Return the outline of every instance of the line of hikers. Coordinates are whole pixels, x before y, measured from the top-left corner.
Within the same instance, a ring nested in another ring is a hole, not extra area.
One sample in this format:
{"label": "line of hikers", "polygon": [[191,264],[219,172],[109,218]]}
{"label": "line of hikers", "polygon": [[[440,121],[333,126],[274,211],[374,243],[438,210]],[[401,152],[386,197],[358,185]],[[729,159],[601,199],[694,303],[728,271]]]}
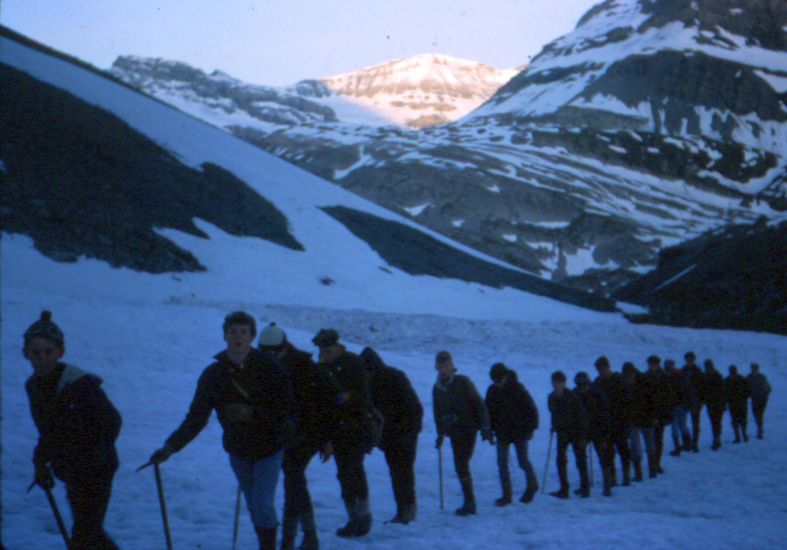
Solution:
{"label": "line of hikers", "polygon": [[[349,521],[336,532],[341,537],[362,537],[370,531],[372,523],[364,458],[376,446],[383,451],[390,473],[397,510],[390,523],[407,524],[417,518],[414,464],[423,414],[422,404],[403,371],[387,366],[375,351],[368,347],[358,356],[345,349],[335,329],[321,329],[312,340],[319,349],[318,361],[293,346],[282,329],[273,323],[262,330],[255,348],[256,320],[245,312],[233,312],[224,319],[223,332],[226,347],[202,373],[186,417],[149,460],[157,467],[199,435],[215,409],[223,431],[223,445],[246,501],[262,549],[275,549],[279,526],[274,500],[280,470],[284,473],[284,507],[281,549],[294,549],[299,527],[304,532],[300,549],[317,549],[319,544],[305,470],[316,454],[325,463],[333,456]],[[572,446],[580,473],[580,496],[590,496],[586,445],[592,442],[601,462],[606,496],[616,484],[615,452],[621,456],[624,486],[630,483],[630,464],[634,464],[634,480],[642,481],[642,442],[647,452],[650,478],[664,472],[660,465],[665,426],[672,425],[675,451],[698,451],[700,410],[706,402],[714,431],[713,449],[721,446],[721,418],[728,403],[737,439],[747,441],[747,401],[750,396],[760,439],[763,435],[763,416],[771,386],[755,364],[748,378],[741,377],[733,366],[725,381],[708,360],[703,374],[688,352],[686,366],[678,370],[667,361],[662,371],[658,357],[648,357],[648,370],[641,374],[630,362],[624,365],[623,374],[613,373],[605,356],[595,362],[600,376],[592,383],[586,372],[575,375],[576,389],[568,390],[564,373],[552,373],[553,392],[548,396],[552,434],[557,434],[557,463],[561,486],[554,496],[568,499],[567,449]],[[121,416],[101,388],[102,379],[61,361],[66,350],[63,333],[47,311],[24,333],[24,354],[35,371],[26,383],[32,414],[40,435],[34,454],[35,482],[50,492],[56,477],[64,482],[73,518],[70,547],[77,549],[117,549],[102,527],[119,461],[115,445],[121,427]],[[508,452],[513,445],[528,484],[520,502],[531,503],[540,488],[527,446],[539,424],[538,408],[514,371],[497,362],[490,370],[491,384],[484,400],[468,377],[458,374],[449,351],[440,351],[434,359],[438,378],[433,388],[433,409],[439,450],[448,436],[465,501],[456,513],[462,517],[477,512],[470,467],[477,437],[496,445],[503,495],[494,503],[501,507],[513,501]],[[694,422],[694,433],[688,431],[687,416]]]}

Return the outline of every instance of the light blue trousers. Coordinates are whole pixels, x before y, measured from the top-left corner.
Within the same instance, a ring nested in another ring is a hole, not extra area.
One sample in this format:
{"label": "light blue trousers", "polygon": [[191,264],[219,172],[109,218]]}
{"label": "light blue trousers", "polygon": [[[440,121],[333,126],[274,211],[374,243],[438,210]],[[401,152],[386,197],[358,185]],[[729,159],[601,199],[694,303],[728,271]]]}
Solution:
{"label": "light blue trousers", "polygon": [[254,525],[257,528],[269,529],[278,526],[278,520],[274,500],[283,459],[284,451],[280,451],[259,461],[246,460],[230,455],[230,464],[238,480]]}

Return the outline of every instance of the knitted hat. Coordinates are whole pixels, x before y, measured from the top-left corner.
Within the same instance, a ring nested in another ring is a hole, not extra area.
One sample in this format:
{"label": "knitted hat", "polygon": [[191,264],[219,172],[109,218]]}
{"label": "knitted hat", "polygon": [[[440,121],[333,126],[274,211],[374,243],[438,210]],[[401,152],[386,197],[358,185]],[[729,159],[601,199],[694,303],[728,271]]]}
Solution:
{"label": "knitted hat", "polygon": [[508,374],[509,370],[503,363],[495,363],[490,370],[490,377],[495,383],[499,382]]}
{"label": "knitted hat", "polygon": [[319,348],[330,347],[338,344],[340,336],[338,332],[334,329],[321,329],[314,337],[312,340],[313,344]]}
{"label": "knitted hat", "polygon": [[575,376],[574,381],[576,385],[583,385],[591,383],[590,376],[585,371],[579,371]]}
{"label": "knitted hat", "polygon": [[27,329],[24,334],[24,343],[26,347],[32,339],[38,337],[44,338],[51,341],[61,348],[64,346],[64,335],[59,326],[52,321],[52,313],[46,310],[41,313],[40,318]]}
{"label": "knitted hat", "polygon": [[249,327],[252,336],[256,336],[257,332],[256,320],[252,316],[245,312],[241,311],[236,311],[226,316],[223,325],[223,330],[225,333],[231,325],[244,325]]}
{"label": "knitted hat", "polygon": [[609,368],[610,364],[609,359],[605,356],[600,356],[595,362],[595,367],[600,368],[604,367],[605,368]]}
{"label": "knitted hat", "polygon": [[258,343],[258,347],[263,348],[279,348],[287,342],[287,336],[285,332],[273,322],[272,322],[260,332]]}

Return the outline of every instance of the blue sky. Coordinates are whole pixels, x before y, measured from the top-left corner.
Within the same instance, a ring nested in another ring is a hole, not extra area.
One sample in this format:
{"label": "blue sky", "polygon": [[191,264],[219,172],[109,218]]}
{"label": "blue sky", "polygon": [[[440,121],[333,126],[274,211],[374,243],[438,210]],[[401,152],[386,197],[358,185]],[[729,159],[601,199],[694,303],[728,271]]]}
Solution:
{"label": "blue sky", "polygon": [[118,55],[130,54],[180,60],[207,70],[218,68],[240,78],[256,83],[277,85],[293,83],[301,79],[339,74],[389,60],[431,51],[479,61],[501,68],[519,66],[539,52],[543,45],[574,28],[578,18],[598,0],[184,0],[2,0],[1,23],[46,44],[107,69]]}

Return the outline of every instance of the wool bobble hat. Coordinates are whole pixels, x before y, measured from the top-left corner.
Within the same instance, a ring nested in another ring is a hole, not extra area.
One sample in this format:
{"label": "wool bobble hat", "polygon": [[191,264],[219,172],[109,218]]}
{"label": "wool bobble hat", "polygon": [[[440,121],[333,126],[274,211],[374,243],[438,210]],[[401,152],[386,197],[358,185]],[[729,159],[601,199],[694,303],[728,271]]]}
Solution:
{"label": "wool bobble hat", "polygon": [[44,338],[51,341],[60,347],[64,347],[64,334],[58,325],[52,321],[52,313],[46,310],[41,313],[40,318],[27,329],[24,334],[24,342],[26,347],[32,339],[38,337]]}
{"label": "wool bobble hat", "polygon": [[275,322],[272,322],[261,331],[258,340],[258,345],[260,348],[267,347],[279,347],[283,345],[287,342],[287,336],[284,330],[277,326]]}

